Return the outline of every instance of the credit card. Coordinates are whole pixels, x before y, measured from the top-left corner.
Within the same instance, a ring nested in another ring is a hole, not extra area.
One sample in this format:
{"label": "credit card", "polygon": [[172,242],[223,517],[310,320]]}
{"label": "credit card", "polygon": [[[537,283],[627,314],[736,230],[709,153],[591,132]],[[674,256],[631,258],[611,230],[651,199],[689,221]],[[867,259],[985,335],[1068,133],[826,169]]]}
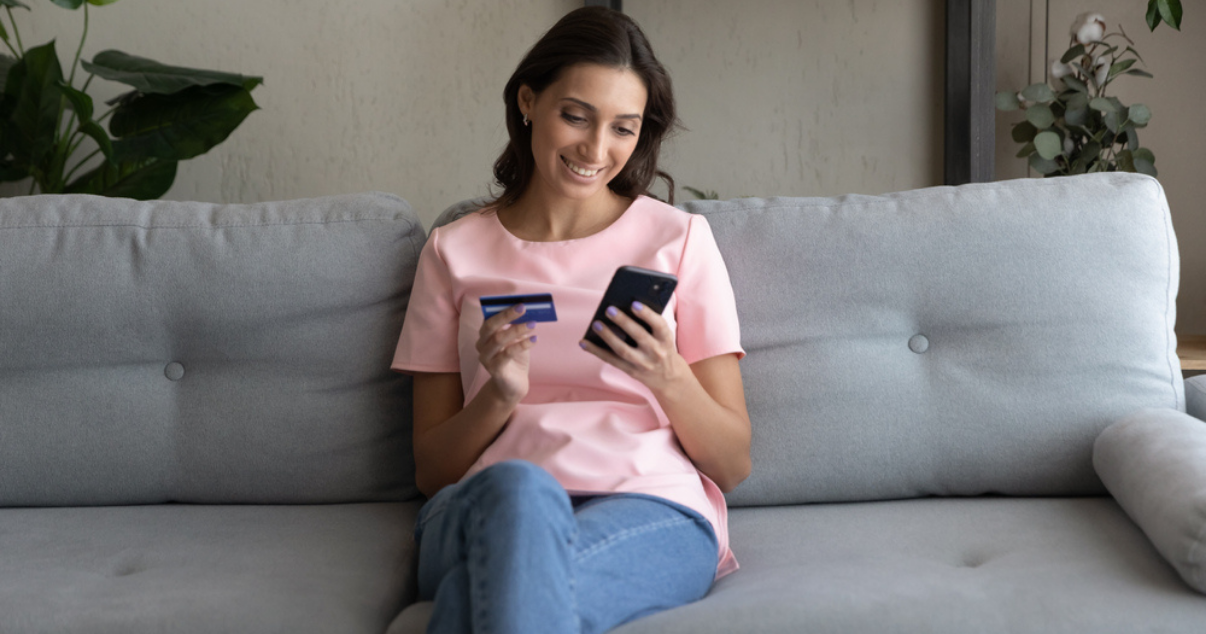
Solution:
{"label": "credit card", "polygon": [[514,305],[521,304],[525,305],[525,313],[510,323],[541,322],[553,322],[557,321],[556,311],[551,294],[533,294],[529,295],[514,295],[484,296],[480,298],[484,318],[488,319]]}

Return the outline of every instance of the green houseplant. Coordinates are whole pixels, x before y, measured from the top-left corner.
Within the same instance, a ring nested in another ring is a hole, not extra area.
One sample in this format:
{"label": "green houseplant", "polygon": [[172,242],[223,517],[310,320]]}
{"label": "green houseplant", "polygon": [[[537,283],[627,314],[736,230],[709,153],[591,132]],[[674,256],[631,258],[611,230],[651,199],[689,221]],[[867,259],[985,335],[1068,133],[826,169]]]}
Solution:
{"label": "green houseplant", "polygon": [[[79,59],[88,33],[89,7],[112,4],[118,0],[50,0],[54,4],[73,11],[83,7],[84,30],[66,76],[52,42],[26,49],[22,42],[13,9],[30,9],[22,0],[0,0],[0,38],[10,54],[0,53],[0,182],[32,179],[30,193],[85,193],[150,200],[162,196],[174,182],[178,162],[203,154],[225,140],[253,110],[259,109],[249,93],[263,81],[258,77],[170,66],[111,49],[98,53],[90,62]],[[87,91],[95,77],[125,84],[133,89],[106,104],[111,107],[100,115]],[[79,88],[75,84],[80,67],[88,75]],[[95,150],[82,147],[87,138],[93,142]]]}
{"label": "green houseplant", "polygon": [[[1116,97],[1107,94],[1107,89],[1113,81],[1124,75],[1152,78],[1151,73],[1133,66],[1143,60],[1120,25],[1117,32],[1107,33],[1105,20],[1099,13],[1082,13],[1072,22],[1070,48],[1050,67],[1051,83],[1035,83],[1016,93],[1004,91],[996,94],[996,106],[1001,111],[1025,110],[1025,118],[1012,128],[1012,138],[1023,146],[1016,156],[1028,159],[1031,167],[1046,177],[1105,171],[1126,171],[1157,175],[1154,152],[1139,143],[1138,130],[1149,124],[1152,114],[1148,107],[1138,102],[1128,107]],[[1179,0],[1149,0],[1145,17],[1146,24],[1152,32],[1163,22],[1180,31],[1183,9]]]}

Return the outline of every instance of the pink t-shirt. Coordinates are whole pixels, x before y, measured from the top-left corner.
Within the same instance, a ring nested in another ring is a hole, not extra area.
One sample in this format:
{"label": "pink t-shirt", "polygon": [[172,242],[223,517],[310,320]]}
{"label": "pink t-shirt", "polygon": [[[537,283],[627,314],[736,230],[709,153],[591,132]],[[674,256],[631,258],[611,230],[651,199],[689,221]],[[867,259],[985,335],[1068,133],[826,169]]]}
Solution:
{"label": "pink t-shirt", "polygon": [[392,368],[398,371],[460,373],[467,404],[490,377],[479,362],[475,345],[483,319],[480,296],[551,293],[559,321],[536,324],[537,344],[530,350],[530,390],[496,439],[469,470],[466,477],[503,460],[524,459],[544,468],[572,493],[638,492],[663,497],[698,511],[712,523],[720,545],[718,578],[738,568],[728,545],[727,507],[720,489],[686,456],[657,400],[644,385],[578,347],[616,267],[633,265],[674,274],[680,281],[663,315],[675,331],[678,351],[689,364],[726,353],[743,356],[735,302],[727,271],[706,219],[641,196],[611,226],[586,238],[555,242],[524,242],[505,229],[494,212],[473,212],[448,225],[433,230],[422,252],[409,306]]}

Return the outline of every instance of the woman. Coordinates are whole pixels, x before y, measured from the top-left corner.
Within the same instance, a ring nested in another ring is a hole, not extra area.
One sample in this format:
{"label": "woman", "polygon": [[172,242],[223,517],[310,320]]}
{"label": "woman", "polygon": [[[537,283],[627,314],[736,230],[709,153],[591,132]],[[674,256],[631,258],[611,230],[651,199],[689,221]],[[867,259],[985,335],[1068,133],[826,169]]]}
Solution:
{"label": "woman", "polygon": [[[494,166],[503,193],[488,208],[433,231],[423,251],[393,368],[414,375],[414,441],[417,486],[429,497],[418,522],[420,597],[435,602],[428,632],[602,632],[635,618],[702,598],[716,578],[737,568],[727,539],[727,515],[723,495],[748,476],[750,431],[738,362],[742,355],[732,288],[707,222],[647,196],[657,170],[661,138],[676,122],[670,80],[635,23],[621,13],[595,7],[572,11],[549,31],[525,57],[504,90],[510,143]],[[632,347],[591,317],[615,268],[631,264],[678,275],[679,286],[662,315],[636,304],[632,310],[652,331],[612,308],[611,321],[636,339]],[[551,293],[559,319],[552,323],[522,322],[523,304],[484,319],[481,296]],[[588,323],[610,346],[614,354],[583,340]]]}

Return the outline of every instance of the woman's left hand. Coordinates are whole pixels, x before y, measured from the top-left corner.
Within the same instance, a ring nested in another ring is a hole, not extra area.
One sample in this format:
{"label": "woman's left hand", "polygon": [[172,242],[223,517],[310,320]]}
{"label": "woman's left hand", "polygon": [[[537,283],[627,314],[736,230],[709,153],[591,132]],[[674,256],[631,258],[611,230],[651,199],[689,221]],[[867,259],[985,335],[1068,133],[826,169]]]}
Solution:
{"label": "woman's left hand", "polygon": [[652,328],[652,332],[646,330],[642,325],[614,306],[607,309],[608,318],[636,341],[636,346],[631,346],[602,322],[595,321],[590,327],[612,348],[612,353],[584,339],[580,344],[585,350],[636,379],[657,393],[693,376],[691,368],[677,350],[674,335],[665,319],[658,313],[639,303],[634,303],[632,309],[635,314]]}

